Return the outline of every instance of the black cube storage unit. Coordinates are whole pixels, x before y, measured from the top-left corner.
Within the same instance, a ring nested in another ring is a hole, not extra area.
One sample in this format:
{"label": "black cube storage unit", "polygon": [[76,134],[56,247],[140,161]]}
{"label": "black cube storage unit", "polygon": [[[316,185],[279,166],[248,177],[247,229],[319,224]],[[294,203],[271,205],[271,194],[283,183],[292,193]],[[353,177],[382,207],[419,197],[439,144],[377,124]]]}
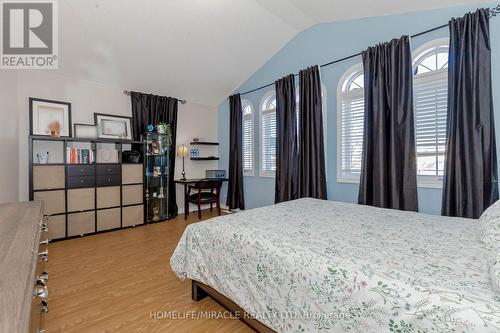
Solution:
{"label": "black cube storage unit", "polygon": [[[144,224],[145,218],[144,201],[144,167],[143,160],[144,144],[138,141],[103,139],[54,138],[42,136],[29,136],[29,200],[44,200],[44,213],[50,216],[48,222],[49,240],[59,240],[108,231]],[[122,153],[124,146],[139,152],[141,156],[139,163],[122,163]],[[99,150],[106,150],[107,155],[111,154],[113,161],[100,163],[96,161]],[[80,153],[81,159],[70,159],[70,148],[88,151]],[[49,157],[48,163],[39,163],[37,153],[47,153]],[[92,154],[93,160],[89,161]]]}

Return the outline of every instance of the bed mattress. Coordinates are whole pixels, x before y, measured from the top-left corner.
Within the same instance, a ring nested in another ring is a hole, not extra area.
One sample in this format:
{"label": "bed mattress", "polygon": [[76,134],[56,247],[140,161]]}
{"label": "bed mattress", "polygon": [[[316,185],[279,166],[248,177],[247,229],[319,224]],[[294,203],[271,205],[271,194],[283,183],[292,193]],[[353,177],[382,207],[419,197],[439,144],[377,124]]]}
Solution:
{"label": "bed mattress", "polygon": [[329,201],[310,199],[301,199],[220,217],[189,225],[184,232],[171,258],[171,267],[179,278],[188,278],[207,284],[230,299],[267,326],[280,332],[500,332],[500,298],[491,287],[487,264],[489,250],[479,240],[477,220],[444,217]]}

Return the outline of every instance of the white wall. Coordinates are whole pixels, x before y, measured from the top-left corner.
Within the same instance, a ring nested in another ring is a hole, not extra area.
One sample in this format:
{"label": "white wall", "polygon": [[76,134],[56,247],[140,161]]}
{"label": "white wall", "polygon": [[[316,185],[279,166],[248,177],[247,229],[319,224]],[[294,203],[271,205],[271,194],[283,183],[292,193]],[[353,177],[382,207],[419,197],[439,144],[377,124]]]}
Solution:
{"label": "white wall", "polygon": [[19,122],[19,164],[20,168],[19,183],[19,200],[24,201],[29,199],[28,178],[29,161],[27,152],[28,148],[29,122],[29,97],[33,97],[61,101],[70,102],[72,109],[72,123],[94,123],[93,112],[131,116],[130,97],[124,95],[122,88],[104,85],[98,83],[74,79],[44,71],[19,71],[18,78],[18,100]]}
{"label": "white wall", "polygon": [[[93,112],[131,116],[131,110],[130,97],[123,94],[124,88],[106,85],[95,82],[86,81],[41,71],[19,71],[17,79],[17,106],[19,114],[18,140],[19,144],[19,200],[28,200],[28,155],[29,115],[28,97],[35,97],[70,102],[72,107],[72,123],[94,123]],[[215,141],[217,137],[217,112],[216,107],[202,105],[188,102],[186,105],[179,104],[177,142],[188,144],[193,137],[201,137]],[[200,177],[204,175],[204,170],[208,168],[217,169],[217,162],[191,162],[187,157],[186,162],[186,173],[188,177]],[[181,213],[184,206],[182,192],[179,186],[177,193],[177,201]],[[182,159],[177,157],[175,175],[179,179],[182,169]],[[3,162],[0,162],[0,179],[5,178],[3,170]],[[6,187],[2,186],[0,193],[4,192]]]}
{"label": "white wall", "polygon": [[3,70],[0,76],[0,122],[1,126],[0,133],[0,203],[10,202],[14,202],[18,200],[18,178],[19,174],[18,155],[19,148],[18,143],[18,123],[17,100],[17,71]]}
{"label": "white wall", "polygon": [[[217,141],[218,133],[218,127],[217,108],[193,103],[187,103],[183,105],[179,104],[177,139],[177,146],[183,144],[189,147],[189,144],[195,136],[206,141]],[[188,156],[185,160],[185,166],[186,178],[205,178],[205,169],[218,169],[218,161],[191,161]],[[183,187],[178,184],[176,194],[180,214],[184,211],[183,193]],[[181,178],[182,166],[182,158],[176,156],[175,173],[175,179]],[[192,204],[190,204],[190,211],[198,209]]]}

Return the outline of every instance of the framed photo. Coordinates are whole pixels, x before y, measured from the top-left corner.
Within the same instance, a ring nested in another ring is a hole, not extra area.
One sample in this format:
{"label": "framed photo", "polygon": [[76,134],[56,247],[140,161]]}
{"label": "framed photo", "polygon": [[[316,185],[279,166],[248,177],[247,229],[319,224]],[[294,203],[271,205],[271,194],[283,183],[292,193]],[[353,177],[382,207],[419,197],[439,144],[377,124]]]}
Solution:
{"label": "framed photo", "polygon": [[97,126],[92,124],[87,124],[75,123],[74,125],[74,129],[73,134],[75,138],[94,139],[98,138],[98,135]]}
{"label": "framed photo", "polygon": [[30,97],[29,100],[30,126],[30,134],[35,135],[61,137],[71,137],[72,133],[71,122],[71,104],[66,102],[48,100]]}
{"label": "framed photo", "polygon": [[98,133],[98,137],[100,138],[123,139],[132,140],[131,123],[131,117],[118,116],[114,115],[102,114],[98,113],[94,113],[95,123],[97,127]]}

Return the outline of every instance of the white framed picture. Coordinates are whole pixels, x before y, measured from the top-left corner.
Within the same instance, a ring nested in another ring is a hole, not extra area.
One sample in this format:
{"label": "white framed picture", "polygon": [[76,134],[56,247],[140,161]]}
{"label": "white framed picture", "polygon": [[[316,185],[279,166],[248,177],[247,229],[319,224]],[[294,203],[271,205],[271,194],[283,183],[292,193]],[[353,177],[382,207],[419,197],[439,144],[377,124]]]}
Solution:
{"label": "white framed picture", "polygon": [[74,129],[73,134],[75,138],[94,139],[98,138],[98,134],[97,127],[96,125],[87,124],[75,123],[74,125]]}
{"label": "white framed picture", "polygon": [[96,127],[97,125],[98,137],[100,138],[121,139],[132,140],[131,123],[131,117],[127,117],[112,115],[98,113],[94,113],[95,121]]}
{"label": "white framed picture", "polygon": [[99,163],[118,163],[118,150],[114,149],[98,149],[97,151],[97,155],[96,162]]}
{"label": "white framed picture", "polygon": [[29,100],[30,124],[30,134],[34,135],[60,137],[69,137],[72,135],[71,120],[71,104],[66,102],[54,101],[30,97]]}

